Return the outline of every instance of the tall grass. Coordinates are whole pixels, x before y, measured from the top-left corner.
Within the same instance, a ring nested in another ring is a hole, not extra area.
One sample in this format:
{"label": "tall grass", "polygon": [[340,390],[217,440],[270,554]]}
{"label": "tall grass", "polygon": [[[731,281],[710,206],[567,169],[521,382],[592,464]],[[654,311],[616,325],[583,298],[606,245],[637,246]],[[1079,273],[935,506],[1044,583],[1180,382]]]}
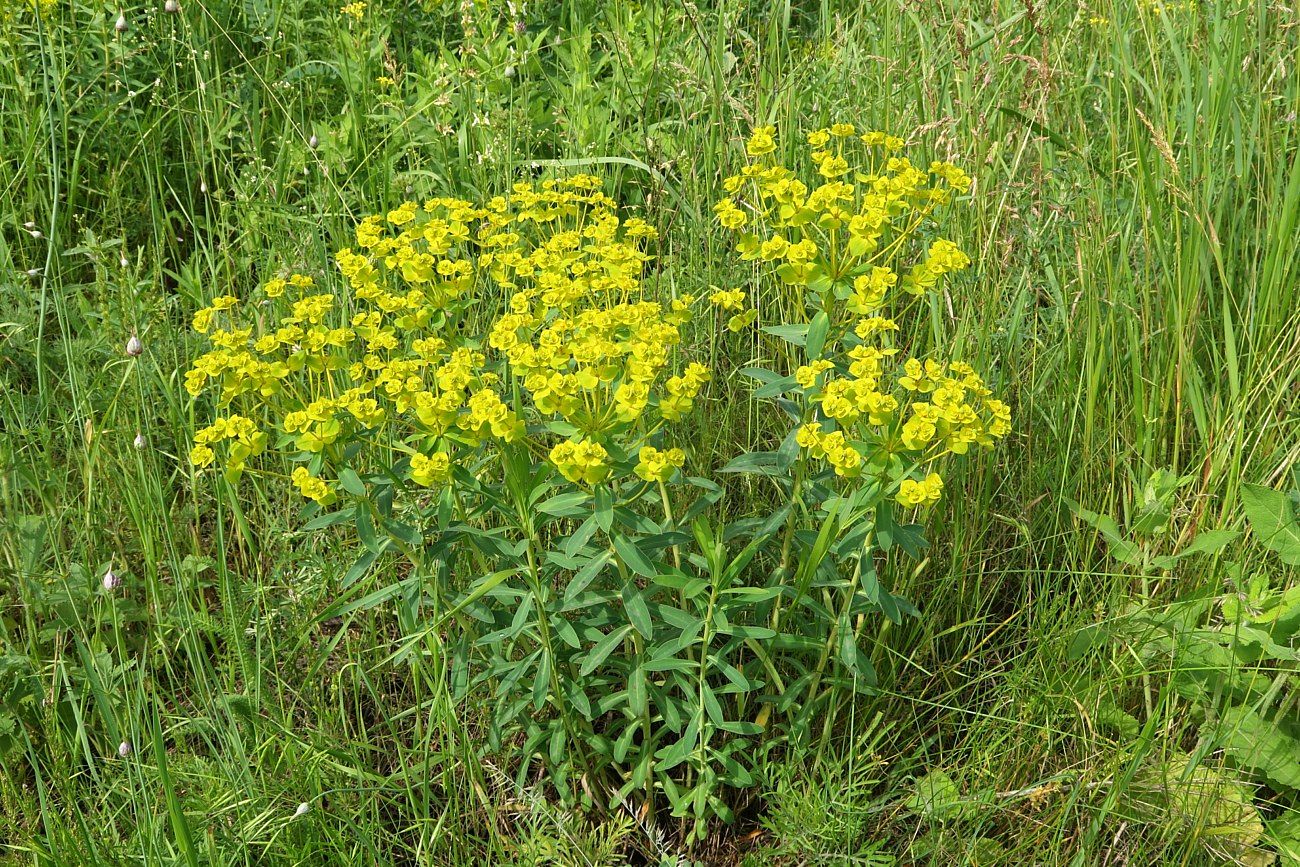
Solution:
{"label": "tall grass", "polygon": [[[355,555],[344,538],[296,533],[296,506],[276,485],[195,478],[185,458],[196,412],[179,381],[192,354],[188,315],[213,295],[245,291],[279,267],[327,273],[354,220],[413,194],[492,195],[542,161],[603,171],[619,197],[661,223],[666,239],[653,277],[666,293],[747,280],[708,211],[750,125],[775,122],[787,137],[841,118],[907,135],[911,152],[959,162],[978,178],[974,196],[952,215],[975,267],[929,310],[930,340],[955,343],[1013,397],[1017,421],[1012,447],[973,464],[937,519],[940,545],[922,569],[889,577],[925,616],[878,634],[882,692],[856,710],[843,752],[805,770],[772,763],[768,793],[736,835],[693,857],[780,864],[805,831],[826,826],[825,863],[862,863],[884,851],[932,863],[1210,863],[1194,836],[1125,811],[1124,788],[1147,753],[1174,750],[1185,733],[1187,706],[1167,699],[1132,743],[1098,727],[1101,704],[1134,686],[1133,666],[1083,666],[1067,654],[1079,628],[1122,612],[1143,590],[1069,514],[1066,499],[1115,513],[1156,467],[1196,475],[1179,504],[1180,528],[1238,525],[1237,485],[1285,483],[1300,457],[1300,305],[1297,12],[1279,2],[1129,3],[777,2],[537,4],[521,21],[489,7],[371,5],[358,23],[312,0],[128,8],[129,31],[114,33],[115,12],[76,1],[0,20],[0,377],[0,750],[0,864],[621,863],[624,850],[673,864],[673,841],[635,815],[590,820],[562,813],[480,752],[479,710],[430,692],[423,656],[388,665],[405,602],[351,607],[392,577],[348,574]],[[927,834],[905,805],[915,778],[937,769],[999,797],[980,819]],[[720,383],[706,411],[719,456],[759,445],[767,430],[736,382]],[[1214,561],[1181,567],[1151,602],[1223,585]],[[109,564],[126,579],[117,596],[95,589]],[[139,360],[121,351],[133,331],[146,346]]]}

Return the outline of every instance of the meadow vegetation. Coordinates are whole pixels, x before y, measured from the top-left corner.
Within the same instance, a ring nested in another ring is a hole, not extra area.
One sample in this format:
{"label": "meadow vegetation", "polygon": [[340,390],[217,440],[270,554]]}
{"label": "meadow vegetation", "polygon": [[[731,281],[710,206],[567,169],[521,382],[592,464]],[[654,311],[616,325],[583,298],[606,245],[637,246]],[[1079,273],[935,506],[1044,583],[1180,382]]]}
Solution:
{"label": "meadow vegetation", "polygon": [[774,864],[1300,864],[1300,586],[1300,158],[1300,12],[1278,0],[667,2],[429,3],[185,0],[121,8],[70,0],[0,0],[0,831],[0,864]]}

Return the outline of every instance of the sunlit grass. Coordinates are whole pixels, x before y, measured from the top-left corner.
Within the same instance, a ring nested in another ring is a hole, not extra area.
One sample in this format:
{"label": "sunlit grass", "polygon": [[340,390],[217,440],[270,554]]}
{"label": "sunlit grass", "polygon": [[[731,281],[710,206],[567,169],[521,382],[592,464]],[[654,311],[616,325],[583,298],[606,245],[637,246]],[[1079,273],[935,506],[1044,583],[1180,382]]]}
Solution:
{"label": "sunlit grass", "polygon": [[[326,274],[358,217],[425,194],[492,195],[547,160],[606,175],[609,192],[657,223],[666,240],[647,280],[668,295],[747,283],[708,207],[744,158],[736,131],[766,123],[797,131],[839,120],[915,133],[909,146],[963,166],[977,181],[951,232],[975,262],[926,313],[932,344],[955,343],[1012,401],[1017,425],[1007,448],[970,464],[937,515],[930,562],[889,579],[924,615],[877,633],[882,694],[857,706],[836,750],[805,770],[772,755],[762,795],[741,806],[741,825],[690,855],[717,864],[749,850],[753,863],[800,863],[790,845],[821,845],[816,863],[873,863],[877,851],[929,863],[1214,863],[1192,834],[1135,809],[1124,792],[1146,761],[1196,746],[1190,707],[1131,659],[1073,660],[1068,649],[1080,628],[1121,615],[1143,587],[1065,507],[1065,499],[1116,515],[1157,467],[1196,477],[1177,500],[1179,528],[1242,527],[1236,494],[1242,481],[1286,487],[1299,457],[1300,302],[1297,15],[1287,3],[988,3],[565,4],[529,10],[519,31],[507,12],[369,5],[360,21],[315,3],[182,3],[179,12],[126,8],[127,32],[113,30],[118,11],[61,2],[39,25],[27,14],[0,23],[0,378],[0,862],[43,864],[624,863],[626,850],[655,862],[681,856],[673,828],[634,815],[573,817],[511,782],[514,770],[481,755],[483,708],[448,704],[430,658],[416,652],[391,665],[408,611],[402,599],[321,619],[329,606],[393,584],[392,573],[345,586],[357,552],[345,535],[296,533],[298,503],[277,486],[192,477],[188,438],[205,417],[180,385],[186,363],[200,351],[185,328],[193,311],[221,293],[247,294],[272,268]],[[773,423],[751,408],[739,375],[709,392],[701,450],[726,456],[761,446]],[[909,804],[917,779],[942,769],[966,799],[993,795],[966,816],[931,823]],[[1152,590],[1155,605],[1225,585],[1219,559],[1188,561]],[[1151,691],[1154,712],[1135,737],[1098,722],[1108,706]],[[718,341],[719,368],[744,368],[753,349]],[[759,511],[772,492],[739,480],[731,491]],[[98,585],[110,563],[125,583],[114,596]],[[123,353],[132,332],[143,342],[138,360]]]}

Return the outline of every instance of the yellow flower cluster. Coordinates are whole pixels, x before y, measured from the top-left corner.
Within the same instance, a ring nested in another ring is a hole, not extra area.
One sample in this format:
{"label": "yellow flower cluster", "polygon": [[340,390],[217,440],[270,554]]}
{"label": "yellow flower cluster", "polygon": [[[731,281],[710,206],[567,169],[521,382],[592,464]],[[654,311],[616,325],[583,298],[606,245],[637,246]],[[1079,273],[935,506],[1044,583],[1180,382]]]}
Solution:
{"label": "yellow flower cluster", "polygon": [[684,466],[685,460],[685,452],[679,448],[673,448],[666,450],[660,450],[652,446],[645,446],[640,449],[638,456],[639,460],[634,470],[639,477],[647,481],[668,482],[677,470]]}
{"label": "yellow flower cluster", "polygon": [[299,466],[291,473],[291,480],[303,497],[310,499],[323,506],[331,504],[337,500],[337,493],[324,481],[311,475],[306,467]]}
{"label": "yellow flower cluster", "polygon": [[833,468],[837,475],[849,477],[860,475],[863,463],[862,454],[847,438],[843,430],[823,431],[821,422],[813,422],[801,426],[796,433],[796,441],[802,448],[807,450],[813,458],[826,460]]}
{"label": "yellow flower cluster", "polygon": [[610,475],[609,456],[605,448],[597,442],[564,440],[558,443],[552,448],[549,456],[551,461],[565,478],[576,484],[595,485],[605,480]]}
{"label": "yellow flower cluster", "polygon": [[[891,306],[909,307],[915,298],[937,290],[947,276],[970,267],[971,259],[953,242],[939,237],[922,246],[916,242],[917,231],[939,207],[971,189],[972,179],[953,163],[932,161],[924,172],[899,153],[904,139],[880,131],[859,132],[853,124],[839,123],[807,133],[808,157],[817,175],[816,184],[807,184],[791,169],[764,159],[778,150],[774,127],[759,127],[746,143],[747,165],[723,183],[728,196],[713,206],[720,225],[737,233],[737,250],[743,260],[769,264],[782,283],[811,289],[829,325],[820,355],[796,367],[792,378],[802,391],[806,410],[795,439],[810,459],[827,462],[838,476],[855,477],[874,467],[884,473],[892,456],[903,456],[912,468],[895,480],[898,501],[906,506],[929,505],[940,498],[943,483],[936,472],[917,482],[910,474],[946,455],[967,453],[971,445],[989,446],[1010,431],[1010,412],[968,364],[910,358],[896,368],[890,336],[901,329],[898,318],[884,313]],[[716,291],[710,300],[724,309],[739,300],[740,290]],[[897,263],[910,255],[920,260],[906,268]]]}
{"label": "yellow flower cluster", "polygon": [[[879,307],[898,277],[888,270],[872,271],[881,256],[895,252],[895,245],[881,242],[906,237],[937,207],[970,190],[972,179],[953,163],[935,161],[924,172],[905,157],[892,154],[904,146],[901,138],[874,131],[859,134],[852,124],[842,123],[808,133],[809,156],[821,179],[811,188],[789,168],[757,159],[723,182],[728,196],[713,206],[721,225],[739,233],[737,248],[743,259],[776,263],[779,276],[788,284],[807,283],[822,275],[834,280],[853,274],[861,308]],[[904,288],[917,293],[937,288],[943,276],[969,266],[969,259],[949,241],[935,240],[925,261],[916,265],[903,281]],[[776,151],[774,127],[757,128],[745,146],[749,157],[760,158]]]}
{"label": "yellow flower cluster", "polygon": [[431,487],[446,484],[451,479],[450,458],[446,453],[438,452],[431,455],[418,453],[413,456],[410,463],[411,480],[424,487]]}
{"label": "yellow flower cluster", "polygon": [[242,472],[248,459],[261,454],[266,449],[267,435],[258,429],[252,420],[239,415],[232,415],[224,418],[217,418],[212,424],[196,433],[194,440],[195,444],[190,455],[191,461],[198,467],[210,465],[215,458],[214,445],[230,440],[226,462],[228,477],[235,478]]}
{"label": "yellow flower cluster", "polygon": [[[384,442],[410,454],[409,479],[418,486],[439,487],[451,481],[450,466],[485,444],[523,443],[545,455],[564,477],[587,486],[601,482],[612,472],[607,445],[633,451],[666,423],[681,420],[690,410],[711,372],[696,361],[680,367],[682,326],[692,320],[696,299],[690,295],[664,302],[644,298],[641,281],[656,230],[640,218],[623,218],[593,176],[521,184],[481,204],[445,197],[403,204],[358,224],[354,247],[337,252],[337,267],[351,294],[316,291],[313,279],[298,274],[268,280],[247,300],[226,294],[195,314],[193,326],[213,344],[184,377],[192,396],[216,382],[218,407],[240,406],[242,439],[214,425],[197,439],[192,461],[202,468],[217,459],[215,445],[235,439],[225,458],[229,467],[265,450],[266,430],[277,430],[281,443],[336,463],[347,446]],[[321,488],[294,475],[302,494],[323,503]],[[544,441],[558,433],[563,439],[552,446]],[[481,311],[497,310],[485,323]]]}
{"label": "yellow flower cluster", "polygon": [[941,477],[936,473],[930,473],[922,480],[904,479],[901,483],[897,498],[898,502],[906,507],[931,506],[938,502],[941,496],[943,485]]}

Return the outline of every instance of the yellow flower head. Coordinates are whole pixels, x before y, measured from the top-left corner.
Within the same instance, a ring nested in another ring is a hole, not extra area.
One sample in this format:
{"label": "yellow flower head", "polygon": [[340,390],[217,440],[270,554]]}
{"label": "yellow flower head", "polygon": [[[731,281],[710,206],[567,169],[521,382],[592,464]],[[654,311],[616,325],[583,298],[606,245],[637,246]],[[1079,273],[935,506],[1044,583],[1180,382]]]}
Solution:
{"label": "yellow flower head", "polygon": [[291,476],[292,481],[303,497],[310,499],[323,506],[329,505],[337,500],[337,495],[324,480],[313,477],[305,467],[299,466],[293,472]]}
{"label": "yellow flower head", "polygon": [[639,477],[647,481],[667,482],[685,463],[685,455],[682,449],[674,448],[662,451],[651,446],[645,446],[640,449],[638,456],[639,460],[634,470]]}
{"label": "yellow flower head", "polygon": [[431,455],[417,453],[412,457],[410,465],[410,477],[416,484],[426,487],[440,486],[446,484],[451,479],[450,459],[447,453],[441,452],[436,452]]}
{"label": "yellow flower head", "polygon": [[603,481],[609,476],[608,453],[602,445],[593,441],[581,440],[567,440],[556,444],[550,451],[550,461],[563,476],[571,482],[588,486],[597,484]]}
{"label": "yellow flower head", "polygon": [[918,481],[911,479],[903,479],[896,497],[898,503],[905,507],[931,506],[937,503],[942,496],[943,484],[941,477],[936,473],[930,473],[924,480]]}
{"label": "yellow flower head", "polygon": [[774,126],[762,126],[754,129],[746,145],[746,152],[751,157],[760,157],[771,153],[776,150]]}

